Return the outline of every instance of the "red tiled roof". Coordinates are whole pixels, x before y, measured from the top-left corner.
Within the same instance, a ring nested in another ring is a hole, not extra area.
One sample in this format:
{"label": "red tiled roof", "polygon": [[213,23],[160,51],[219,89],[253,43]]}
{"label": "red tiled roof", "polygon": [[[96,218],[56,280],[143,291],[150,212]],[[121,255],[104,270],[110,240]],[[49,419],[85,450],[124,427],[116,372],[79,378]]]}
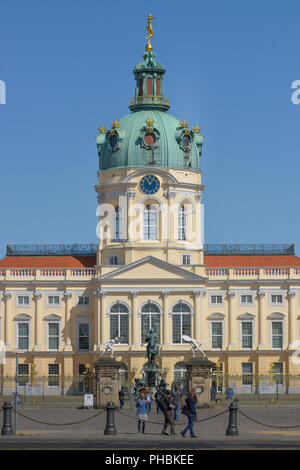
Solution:
{"label": "red tiled roof", "polygon": [[0,262],[0,267],[5,268],[71,268],[75,268],[94,267],[96,263],[96,256],[5,256]]}
{"label": "red tiled roof", "polygon": [[204,262],[207,267],[277,267],[300,266],[300,258],[294,255],[205,255]]}
{"label": "red tiled roof", "polygon": [[[94,267],[96,264],[96,256],[5,256],[0,262],[0,268],[73,268]],[[300,258],[294,255],[205,255],[204,262],[207,267],[277,267],[300,266]]]}

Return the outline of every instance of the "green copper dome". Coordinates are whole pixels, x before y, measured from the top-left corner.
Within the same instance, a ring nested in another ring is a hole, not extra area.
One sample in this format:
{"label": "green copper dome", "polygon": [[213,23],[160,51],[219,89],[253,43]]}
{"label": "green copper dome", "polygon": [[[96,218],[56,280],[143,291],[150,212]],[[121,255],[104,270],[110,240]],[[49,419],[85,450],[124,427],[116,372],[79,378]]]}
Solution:
{"label": "green copper dome", "polygon": [[186,121],[181,121],[167,112],[169,105],[169,100],[163,96],[163,76],[165,71],[162,65],[155,61],[155,53],[146,51],[143,55],[144,60],[135,67],[134,71],[136,82],[135,97],[130,100],[130,108],[132,112],[124,117],[119,121],[113,121],[110,131],[103,127],[99,129],[99,134],[96,138],[99,158],[99,170],[106,170],[112,168],[137,167],[168,167],[184,169],[200,170],[200,160],[202,148],[203,136],[199,133],[201,129],[197,126],[190,130]]}

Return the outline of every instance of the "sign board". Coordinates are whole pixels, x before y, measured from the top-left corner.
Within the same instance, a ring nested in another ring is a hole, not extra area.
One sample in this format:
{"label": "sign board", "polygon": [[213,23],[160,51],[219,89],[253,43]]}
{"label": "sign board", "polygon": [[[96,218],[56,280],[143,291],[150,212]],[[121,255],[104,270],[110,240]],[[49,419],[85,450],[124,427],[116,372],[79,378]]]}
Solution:
{"label": "sign board", "polygon": [[25,386],[26,392],[26,396],[32,395],[33,391],[33,387],[32,383],[26,383],[26,388]]}
{"label": "sign board", "polygon": [[272,387],[270,382],[262,381],[259,384],[259,393],[264,394],[269,394],[273,393],[273,388],[275,387]]}
{"label": "sign board", "polygon": [[93,409],[94,403],[94,399],[93,394],[84,394],[84,408],[87,407],[92,407]]}
{"label": "sign board", "polygon": [[35,394],[38,395],[42,395],[43,393],[43,383],[37,382],[35,386]]}

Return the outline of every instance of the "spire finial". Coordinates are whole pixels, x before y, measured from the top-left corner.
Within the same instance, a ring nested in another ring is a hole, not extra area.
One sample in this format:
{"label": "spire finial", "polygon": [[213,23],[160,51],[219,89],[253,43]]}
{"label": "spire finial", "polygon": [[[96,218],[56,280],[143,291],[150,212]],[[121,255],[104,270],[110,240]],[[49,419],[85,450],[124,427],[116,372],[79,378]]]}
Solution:
{"label": "spire finial", "polygon": [[150,14],[148,14],[148,24],[146,28],[147,32],[148,30],[148,35],[146,39],[147,39],[146,51],[148,52],[152,52],[153,48],[152,43],[151,45],[150,40],[153,36],[154,35],[152,25],[152,20],[153,20],[157,17],[154,17]]}

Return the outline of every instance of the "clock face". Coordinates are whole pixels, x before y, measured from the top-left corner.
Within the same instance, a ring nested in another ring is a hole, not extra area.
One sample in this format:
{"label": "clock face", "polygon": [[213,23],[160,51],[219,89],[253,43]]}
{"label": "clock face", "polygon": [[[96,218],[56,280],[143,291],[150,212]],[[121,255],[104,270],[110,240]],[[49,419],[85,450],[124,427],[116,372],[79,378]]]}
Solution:
{"label": "clock face", "polygon": [[157,192],[159,190],[160,186],[160,182],[158,178],[156,176],[152,175],[146,175],[141,179],[140,184],[140,188],[143,193],[148,194],[153,194]]}

